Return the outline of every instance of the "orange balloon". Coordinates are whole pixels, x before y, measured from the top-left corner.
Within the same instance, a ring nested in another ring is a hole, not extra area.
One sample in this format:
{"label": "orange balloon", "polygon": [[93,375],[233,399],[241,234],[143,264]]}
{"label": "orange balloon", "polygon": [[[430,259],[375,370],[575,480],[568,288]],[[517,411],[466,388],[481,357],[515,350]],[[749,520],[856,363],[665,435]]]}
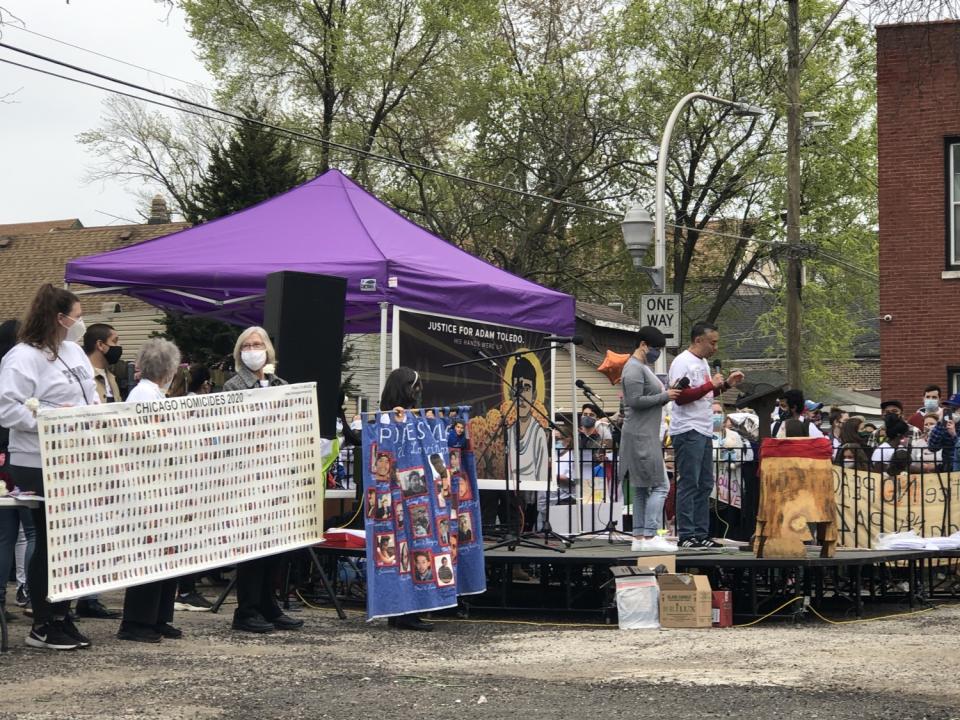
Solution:
{"label": "orange balloon", "polygon": [[631,355],[618,353],[607,350],[604,360],[597,369],[609,379],[612,385],[614,385],[620,382],[623,368]]}

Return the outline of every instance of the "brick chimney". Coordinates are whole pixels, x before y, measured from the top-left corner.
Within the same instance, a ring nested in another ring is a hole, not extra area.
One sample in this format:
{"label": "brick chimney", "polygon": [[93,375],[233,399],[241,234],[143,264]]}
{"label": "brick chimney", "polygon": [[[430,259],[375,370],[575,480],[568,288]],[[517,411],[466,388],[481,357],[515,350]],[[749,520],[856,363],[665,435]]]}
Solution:
{"label": "brick chimney", "polygon": [[171,222],[170,213],[166,202],[162,196],[158,194],[153,199],[151,203],[150,214],[147,225],[166,224]]}

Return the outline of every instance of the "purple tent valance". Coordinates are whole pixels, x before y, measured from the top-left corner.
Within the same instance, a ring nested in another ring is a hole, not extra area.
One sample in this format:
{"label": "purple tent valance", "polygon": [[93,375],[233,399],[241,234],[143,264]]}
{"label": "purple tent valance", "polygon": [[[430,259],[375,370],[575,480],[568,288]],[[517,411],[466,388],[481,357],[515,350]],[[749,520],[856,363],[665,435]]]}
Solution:
{"label": "purple tent valance", "polygon": [[262,324],[266,275],[274,271],[289,270],[339,276],[347,279],[346,331],[351,332],[378,332],[380,303],[558,334],[572,334],[574,327],[575,298],[515,276],[461,250],[403,217],[336,170],[331,170],[309,182],[245,210],[179,232],[106,253],[78,258],[66,264],[66,281],[98,287],[117,287],[127,294],[163,308],[214,317],[238,324]]}

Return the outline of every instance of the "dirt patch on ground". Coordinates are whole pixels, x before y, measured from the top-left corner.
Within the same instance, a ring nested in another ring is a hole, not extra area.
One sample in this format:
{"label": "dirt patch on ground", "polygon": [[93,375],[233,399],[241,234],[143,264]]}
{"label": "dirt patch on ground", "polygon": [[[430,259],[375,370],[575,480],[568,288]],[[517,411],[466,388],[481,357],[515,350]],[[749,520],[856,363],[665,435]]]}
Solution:
{"label": "dirt patch on ground", "polygon": [[[298,614],[307,622],[303,631],[257,636],[231,632],[229,606],[222,614],[178,613],[176,623],[186,631],[185,639],[149,645],[117,641],[115,621],[86,621],[81,624],[94,640],[93,649],[55,654],[26,648],[21,641],[29,626],[24,618],[11,623],[11,652],[2,657],[0,718],[368,718],[372,717],[461,718],[556,718],[605,717],[710,718],[714,717],[870,719],[875,718],[960,718],[960,686],[954,681],[960,653],[960,605],[945,605],[927,613],[868,623],[833,626],[814,620],[798,625],[773,622],[749,628],[694,631],[619,631],[608,626],[500,623],[501,616],[468,621],[443,620],[432,635],[389,630],[383,622],[367,624],[360,613],[340,622],[330,610],[305,609]],[[116,607],[119,597],[107,598]]]}

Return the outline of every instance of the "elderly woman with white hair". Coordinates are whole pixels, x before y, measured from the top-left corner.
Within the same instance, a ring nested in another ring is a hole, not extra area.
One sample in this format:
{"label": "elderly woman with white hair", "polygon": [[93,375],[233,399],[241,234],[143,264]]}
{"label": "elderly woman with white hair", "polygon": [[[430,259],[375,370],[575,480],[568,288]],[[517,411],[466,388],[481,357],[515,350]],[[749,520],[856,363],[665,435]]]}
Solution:
{"label": "elderly woman with white hair", "polygon": [[[237,565],[236,576],[237,607],[235,611],[232,625],[233,629],[249,632],[264,633],[277,629],[282,630],[297,629],[303,625],[303,621],[289,617],[282,612],[274,593],[274,580],[282,557],[274,555],[244,562]],[[272,372],[276,359],[275,350],[264,328],[253,326],[243,331],[238,338],[234,350],[234,366],[237,373],[224,384],[223,391],[230,392],[282,385],[287,383]]]}
{"label": "elderly woman with white hair", "polygon": [[[118,634],[118,639],[141,642],[156,643],[165,638],[174,639],[182,637],[182,631],[172,625],[177,584],[177,579],[169,579],[127,588],[124,600],[123,617]],[[161,339],[150,339],[142,347],[136,361],[140,374],[140,382],[128,393],[127,402],[145,402],[164,399],[179,366],[181,355],[176,345],[169,341]]]}

